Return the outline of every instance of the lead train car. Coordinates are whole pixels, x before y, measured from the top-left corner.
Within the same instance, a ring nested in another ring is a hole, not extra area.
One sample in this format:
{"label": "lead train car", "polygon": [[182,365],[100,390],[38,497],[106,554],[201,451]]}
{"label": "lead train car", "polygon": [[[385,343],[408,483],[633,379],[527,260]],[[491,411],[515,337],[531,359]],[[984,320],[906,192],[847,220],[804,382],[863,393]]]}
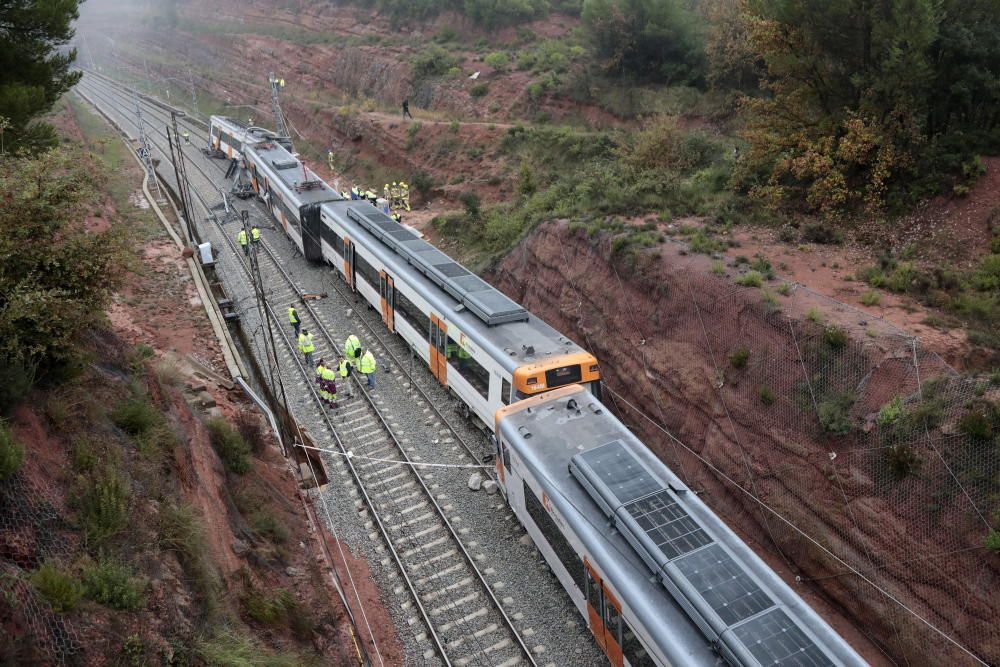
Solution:
{"label": "lead train car", "polygon": [[386,328],[402,337],[441,383],[459,398],[467,416],[477,418],[482,425],[492,429],[496,411],[512,402],[564,385],[579,383],[599,395],[601,378],[596,358],[437,249],[365,201],[345,200],[275,141],[244,144],[244,156],[255,190],[308,261],[324,261],[334,266],[348,287],[381,313]]}
{"label": "lead train car", "polygon": [[264,142],[277,142],[290,151],[292,144],[288,138],[281,137],[266,129],[254,126],[249,126],[233,118],[213,115],[210,119],[210,131],[208,139],[210,148],[214,150],[219,150],[231,159],[242,159],[245,146],[258,144]]}
{"label": "lead train car", "polygon": [[856,667],[867,663],[617,419],[590,392],[570,385],[499,410],[496,421],[498,475],[505,497],[588,624],[613,667],[700,666],[718,665],[720,656],[731,666]]}

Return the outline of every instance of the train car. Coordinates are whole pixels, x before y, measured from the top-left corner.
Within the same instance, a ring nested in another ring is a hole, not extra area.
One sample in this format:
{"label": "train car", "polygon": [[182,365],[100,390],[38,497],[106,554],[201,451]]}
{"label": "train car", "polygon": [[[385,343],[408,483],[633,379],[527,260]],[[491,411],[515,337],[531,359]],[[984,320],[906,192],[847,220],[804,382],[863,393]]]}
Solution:
{"label": "train car", "polygon": [[597,395],[601,391],[598,361],[592,355],[408,229],[403,227],[366,201],[344,200],[277,142],[244,144],[244,156],[255,189],[288,235],[308,260],[326,262],[334,266],[349,288],[380,313],[388,330],[402,337],[442,384],[458,398],[465,414],[490,430],[497,410],[517,400],[569,384],[582,384]]}
{"label": "train car", "polygon": [[281,137],[270,131],[263,128],[247,125],[234,118],[213,115],[210,119],[210,133],[208,139],[210,149],[219,151],[231,159],[242,159],[245,146],[258,144],[264,142],[275,142],[291,151],[292,145],[290,139]]}
{"label": "train car", "polygon": [[614,416],[591,393],[578,386],[568,386],[499,409],[496,419],[497,468],[503,494],[586,621],[614,667],[693,666],[718,665],[721,660],[734,667],[794,666],[809,667],[852,667],[866,665],[863,659]]}

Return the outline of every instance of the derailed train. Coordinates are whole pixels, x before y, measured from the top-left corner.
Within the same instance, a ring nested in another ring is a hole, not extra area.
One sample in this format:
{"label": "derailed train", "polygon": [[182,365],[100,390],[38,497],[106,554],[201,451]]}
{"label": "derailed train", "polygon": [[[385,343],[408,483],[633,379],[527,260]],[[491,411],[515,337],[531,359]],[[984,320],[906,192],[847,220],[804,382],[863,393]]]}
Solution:
{"label": "derailed train", "polygon": [[232,119],[212,116],[209,144],[229,157],[241,160],[257,193],[273,217],[308,260],[332,265],[349,288],[380,312],[387,329],[402,337],[442,384],[457,397],[465,413],[494,432],[497,474],[505,497],[586,621],[613,666],[712,665],[821,667],[865,665],[863,659],[601,404],[600,368],[594,356],[366,201],[345,200],[288,151],[288,142],[261,128],[249,128]]}

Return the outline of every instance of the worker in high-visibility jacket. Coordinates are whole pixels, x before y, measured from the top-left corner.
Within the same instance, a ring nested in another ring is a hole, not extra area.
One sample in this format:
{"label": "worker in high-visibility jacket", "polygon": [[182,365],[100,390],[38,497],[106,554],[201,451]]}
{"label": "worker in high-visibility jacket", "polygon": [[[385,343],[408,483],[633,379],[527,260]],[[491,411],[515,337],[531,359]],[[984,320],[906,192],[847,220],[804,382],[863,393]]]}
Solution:
{"label": "worker in high-visibility jacket", "polygon": [[255,223],[251,229],[251,242],[255,245],[259,244],[261,237],[261,233],[259,229]]}
{"label": "worker in high-visibility jacket", "polygon": [[324,383],[324,389],[326,390],[329,407],[335,408],[339,407],[337,400],[337,394],[336,375],[335,371],[331,368],[324,367],[322,376]]}
{"label": "worker in high-visibility jacket", "polygon": [[293,327],[295,332],[295,336],[298,337],[300,333],[301,321],[298,314],[296,309],[293,304],[290,304],[288,308],[288,316],[289,322]]}
{"label": "worker in high-visibility jacket", "polygon": [[375,383],[376,361],[374,356],[370,349],[369,350],[365,350],[360,359],[358,366],[358,371],[366,376],[369,389],[375,389]]}
{"label": "worker in high-visibility jacket", "polygon": [[246,255],[249,255],[249,239],[247,233],[245,229],[241,229],[237,234],[237,240]]}
{"label": "worker in high-visibility jacket", "polygon": [[326,372],[325,359],[320,359],[318,364],[315,369],[315,376],[318,390],[321,400],[324,404],[328,403],[329,398],[326,389],[324,373]]}
{"label": "worker in high-visibility jacket", "polygon": [[313,335],[305,329],[302,329],[298,337],[298,346],[300,351],[304,356],[307,368],[314,368],[314,365],[312,355],[315,349],[315,346],[313,340]]}
{"label": "worker in high-visibility jacket", "polygon": [[356,335],[352,334],[345,339],[344,348],[345,357],[351,365],[357,367],[358,359],[361,352],[361,343],[359,339]]}
{"label": "worker in high-visibility jacket", "polygon": [[351,398],[350,383],[348,379],[351,372],[351,366],[345,358],[341,358],[338,367],[338,374],[341,380],[341,386],[343,394],[343,398],[347,399]]}
{"label": "worker in high-visibility jacket", "polygon": [[458,360],[458,366],[460,371],[465,371],[468,365],[468,361],[471,357],[468,351],[463,347],[459,345],[457,354]]}
{"label": "worker in high-visibility jacket", "polygon": [[356,185],[351,187],[350,196],[351,200],[357,200],[361,199],[361,192],[360,188]]}

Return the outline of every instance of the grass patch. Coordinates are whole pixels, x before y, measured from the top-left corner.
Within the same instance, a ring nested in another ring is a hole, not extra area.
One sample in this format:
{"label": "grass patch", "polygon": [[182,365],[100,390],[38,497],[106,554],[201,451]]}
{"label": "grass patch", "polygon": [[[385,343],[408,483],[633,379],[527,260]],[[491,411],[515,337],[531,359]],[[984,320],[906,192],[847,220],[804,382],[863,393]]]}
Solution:
{"label": "grass patch", "polygon": [[842,435],[850,431],[852,427],[849,413],[855,401],[855,396],[850,391],[828,397],[818,405],[818,416],[821,427],[827,433]]}
{"label": "grass patch", "polygon": [[786,297],[790,295],[792,290],[792,286],[791,283],[783,282],[775,290],[781,295]]}
{"label": "grass patch", "polygon": [[32,573],[30,579],[35,588],[56,612],[65,612],[71,610],[77,606],[83,595],[83,587],[74,574],[62,569],[56,564],[47,560],[39,569]]}
{"label": "grass patch", "polygon": [[811,307],[807,312],[806,319],[814,323],[818,324],[824,322],[824,317],[821,311],[816,307]]}
{"label": "grass patch", "polygon": [[73,502],[79,514],[80,522],[88,541],[95,543],[101,543],[121,531],[127,524],[130,513],[129,501],[131,496],[127,483],[114,468],[108,467],[100,474],[83,482],[83,487],[74,498]]}
{"label": "grass patch", "polygon": [[904,442],[893,445],[886,449],[885,457],[888,468],[891,474],[898,480],[900,480],[919,471],[922,462],[916,451],[909,443]]}
{"label": "grass patch", "polygon": [[207,422],[212,444],[226,468],[230,472],[243,475],[251,469],[250,447],[237,430],[223,418],[212,418]]}
{"label": "grass patch", "polygon": [[829,326],[824,331],[824,340],[832,349],[839,350],[844,348],[848,345],[849,337],[847,331],[841,327]]}
{"label": "grass patch", "polygon": [[873,290],[869,290],[860,296],[860,301],[863,305],[871,307],[879,305],[881,301],[881,295],[877,292]]}
{"label": "grass patch", "polygon": [[207,557],[207,548],[201,523],[193,509],[187,505],[163,505],[160,510],[157,524],[160,547],[176,554],[193,588],[200,596],[207,616],[212,617],[217,610],[218,604],[216,597],[217,581]]}
{"label": "grass patch", "polygon": [[113,422],[127,433],[134,436],[143,433],[162,420],[162,415],[150,402],[147,397],[132,397],[119,402],[112,411],[110,416]]}
{"label": "grass patch", "polygon": [[84,593],[87,598],[110,608],[125,611],[137,610],[145,606],[147,584],[146,580],[136,576],[131,568],[124,564],[111,560],[104,559],[84,571],[82,578]]}
{"label": "grass patch", "polygon": [[769,386],[761,386],[759,392],[759,398],[762,404],[766,406],[770,406],[776,402],[776,396],[774,391]]}
{"label": "grass patch", "polygon": [[881,406],[877,415],[876,420],[877,424],[883,427],[890,426],[898,421],[903,414],[903,398],[897,395],[892,400]]}
{"label": "grass patch", "polygon": [[737,284],[745,287],[758,288],[762,286],[764,278],[762,274],[755,270],[750,270],[738,279],[736,280]]}
{"label": "grass patch", "polygon": [[723,276],[726,271],[726,267],[723,261],[716,261],[712,263],[711,270],[712,273],[717,276]]}
{"label": "grass patch", "polygon": [[294,667],[318,664],[318,661],[305,660],[302,656],[291,653],[271,653],[252,637],[234,630],[222,628],[195,640],[192,647],[193,656],[202,663],[214,667]]}
{"label": "grass patch", "polygon": [[0,481],[5,480],[11,477],[20,469],[23,464],[25,455],[25,450],[23,446],[15,437],[9,426],[0,420]]}

